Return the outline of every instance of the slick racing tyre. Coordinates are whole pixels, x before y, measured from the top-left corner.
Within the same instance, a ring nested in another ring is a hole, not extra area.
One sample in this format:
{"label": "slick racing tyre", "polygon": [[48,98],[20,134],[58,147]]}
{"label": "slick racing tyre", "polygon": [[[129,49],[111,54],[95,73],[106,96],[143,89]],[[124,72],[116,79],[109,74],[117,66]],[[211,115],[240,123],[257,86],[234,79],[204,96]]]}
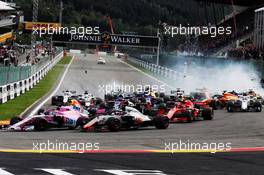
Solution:
{"label": "slick racing tyre", "polygon": [[256,111],[257,112],[261,112],[262,110],[262,106],[260,102],[255,102],[254,106]]}
{"label": "slick racing tyre", "polygon": [[212,107],[213,110],[217,110],[218,109],[217,106],[217,102],[213,100],[209,102],[209,106]]}
{"label": "slick racing tyre", "polygon": [[187,118],[187,122],[190,123],[194,121],[194,118],[191,112],[187,111],[186,111],[182,113],[183,117],[186,117]]}
{"label": "slick racing tyre", "polygon": [[13,117],[10,121],[10,125],[13,125],[23,120],[21,119],[23,118],[17,117]]}
{"label": "slick racing tyre", "polygon": [[79,127],[83,128],[83,126],[87,124],[90,120],[90,119],[85,117],[82,117],[78,118],[76,123],[76,127],[81,126]]}
{"label": "slick racing tyre", "polygon": [[226,109],[227,107],[227,111],[230,112],[234,112],[234,108],[233,110],[234,106],[234,104],[232,103],[228,103]]}
{"label": "slick racing tyre", "polygon": [[107,128],[108,126],[109,131],[114,132],[116,132],[120,130],[121,126],[121,121],[119,119],[112,117],[110,118],[106,121]]}
{"label": "slick racing tyre", "polygon": [[45,119],[41,118],[36,118],[33,123],[34,127],[35,130],[38,131],[44,131],[48,129],[48,123]]}
{"label": "slick racing tyre", "polygon": [[51,104],[55,106],[57,106],[59,104],[58,97],[59,96],[52,96]]}
{"label": "slick racing tyre", "polygon": [[63,99],[64,101],[64,97],[62,96],[52,96],[51,104],[55,106],[63,106],[64,104]]}
{"label": "slick racing tyre", "polygon": [[44,114],[45,110],[41,108],[41,109],[38,110],[37,114],[39,115]]}
{"label": "slick racing tyre", "polygon": [[170,122],[168,118],[164,116],[161,116],[154,118],[154,124],[157,129],[167,129],[169,125],[169,121]]}
{"label": "slick racing tyre", "polygon": [[202,118],[205,120],[212,120],[213,118],[213,110],[209,109],[203,109],[202,112]]}

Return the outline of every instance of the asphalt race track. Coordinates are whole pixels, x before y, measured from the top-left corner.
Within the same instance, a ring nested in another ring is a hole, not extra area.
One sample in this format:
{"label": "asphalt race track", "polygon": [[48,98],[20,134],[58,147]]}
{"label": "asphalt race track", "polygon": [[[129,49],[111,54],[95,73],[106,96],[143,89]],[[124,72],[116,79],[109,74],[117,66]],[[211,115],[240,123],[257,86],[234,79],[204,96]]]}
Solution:
{"label": "asphalt race track", "polygon": [[[251,174],[258,175],[262,175],[264,170],[264,164],[263,162],[264,152],[249,152],[245,153],[222,153],[212,154],[208,153],[190,154],[24,154],[2,153],[0,155],[0,175],[42,175],[46,174],[65,175],[109,175],[113,174],[122,175],[141,175],[151,175],[187,175],[191,174],[200,175],[247,175]],[[8,174],[4,174],[4,170]]]}
{"label": "asphalt race track", "polygon": [[[125,150],[132,149],[140,150],[145,149],[165,149],[165,144],[178,143],[179,141],[191,143],[231,143],[231,148],[250,147],[263,147],[264,143],[264,113],[228,113],[222,109],[215,112],[215,119],[211,121],[207,121],[195,122],[187,124],[171,124],[167,130],[157,130],[153,128],[149,128],[132,131],[122,131],[117,133],[105,132],[90,132],[86,133],[75,130],[65,130],[61,129],[42,132],[16,132],[0,131],[0,149],[24,149],[31,150],[34,143],[38,143],[50,141],[53,142],[67,142],[99,144],[100,149],[121,149]],[[61,91],[66,89],[75,90],[79,93],[83,93],[87,89],[96,96],[103,97],[103,92],[101,92],[99,86],[110,84],[114,82],[122,84],[147,84],[151,85],[155,84],[160,85],[162,84],[151,78],[119,61],[115,58],[106,58],[106,65],[98,65],[96,59],[99,57],[95,55],[89,55],[86,57],[76,56],[69,70],[61,87]],[[167,86],[167,91],[171,90]]]}
{"label": "asphalt race track", "polygon": [[[152,86],[155,85],[159,86],[163,84],[150,78],[134,69],[133,69],[122,63],[113,57],[104,57],[106,60],[106,65],[97,64],[97,60],[99,56],[95,55],[90,55],[86,58],[77,55],[70,68],[67,75],[65,80],[62,85],[59,93],[66,89],[71,90],[75,90],[79,93],[83,93],[86,89],[93,94],[102,98],[104,97],[104,93],[100,87],[111,85],[113,90],[115,84],[117,88],[117,86],[126,85],[134,85],[135,89],[139,85],[148,85]],[[165,84],[166,90],[170,90]]]}

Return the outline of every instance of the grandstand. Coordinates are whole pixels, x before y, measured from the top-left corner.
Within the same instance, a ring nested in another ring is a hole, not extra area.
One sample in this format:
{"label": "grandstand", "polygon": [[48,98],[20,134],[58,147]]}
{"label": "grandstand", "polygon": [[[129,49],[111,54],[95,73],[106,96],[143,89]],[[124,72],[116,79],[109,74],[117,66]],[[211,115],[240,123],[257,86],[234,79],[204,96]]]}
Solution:
{"label": "grandstand", "polygon": [[14,48],[13,43],[13,42],[15,38],[18,27],[19,22],[23,22],[23,16],[21,12],[22,11],[17,10],[16,4],[12,1],[10,2],[6,2],[0,1],[0,64],[3,65],[7,66],[11,64],[17,65],[20,61],[19,56],[24,52],[23,49]]}
{"label": "grandstand", "polygon": [[[258,41],[256,38],[255,10],[260,8],[264,6],[264,1],[262,0],[249,1],[243,0],[196,0],[202,3],[206,3],[208,7],[208,5],[221,4],[228,5],[232,8],[232,12],[229,14],[222,15],[223,19],[219,21],[213,21],[215,20],[207,21],[211,24],[217,26],[232,26],[232,35],[224,35],[213,38],[206,36],[201,36],[198,38],[199,42],[196,50],[202,53],[206,56],[220,56],[224,55],[228,57],[237,58],[248,59],[264,59],[264,53],[263,48],[257,47],[258,43],[255,42]],[[214,13],[210,16],[215,16],[216,14]],[[257,38],[261,37],[259,34]]]}

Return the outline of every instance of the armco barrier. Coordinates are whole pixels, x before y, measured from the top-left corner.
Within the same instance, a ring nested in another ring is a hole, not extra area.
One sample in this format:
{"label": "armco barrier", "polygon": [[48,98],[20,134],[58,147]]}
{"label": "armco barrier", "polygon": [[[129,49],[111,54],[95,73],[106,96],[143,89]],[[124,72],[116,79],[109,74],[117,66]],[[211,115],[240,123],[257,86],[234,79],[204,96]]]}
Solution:
{"label": "armco barrier", "polygon": [[129,61],[140,66],[141,67],[152,72],[157,75],[174,80],[177,80],[177,78],[182,77],[184,77],[184,74],[180,72],[174,71],[176,70],[169,69],[165,67],[160,66],[140,60],[135,58],[129,57]]}
{"label": "armco barrier", "polygon": [[41,70],[31,72],[32,74],[26,78],[9,84],[0,86],[0,104],[7,102],[9,100],[13,99],[18,96],[19,96],[32,88],[43,78],[54,65],[58,63],[63,56],[63,52],[60,52],[53,60],[49,61],[44,65],[39,69]]}

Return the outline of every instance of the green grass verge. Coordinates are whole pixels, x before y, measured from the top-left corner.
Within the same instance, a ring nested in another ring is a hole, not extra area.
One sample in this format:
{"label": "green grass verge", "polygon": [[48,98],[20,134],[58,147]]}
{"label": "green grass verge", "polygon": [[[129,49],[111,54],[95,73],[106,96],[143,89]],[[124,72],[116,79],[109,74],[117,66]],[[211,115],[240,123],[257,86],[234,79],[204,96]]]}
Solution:
{"label": "green grass verge", "polygon": [[65,57],[56,64],[47,74],[36,86],[25,93],[16,98],[12,100],[10,100],[6,103],[2,104],[0,104],[0,120],[6,120],[18,115],[19,115],[26,109],[36,101],[42,97],[49,92],[52,88],[54,84],[58,79],[60,75],[60,74],[64,69],[65,65],[69,64],[71,58],[72,57],[69,56]]}

